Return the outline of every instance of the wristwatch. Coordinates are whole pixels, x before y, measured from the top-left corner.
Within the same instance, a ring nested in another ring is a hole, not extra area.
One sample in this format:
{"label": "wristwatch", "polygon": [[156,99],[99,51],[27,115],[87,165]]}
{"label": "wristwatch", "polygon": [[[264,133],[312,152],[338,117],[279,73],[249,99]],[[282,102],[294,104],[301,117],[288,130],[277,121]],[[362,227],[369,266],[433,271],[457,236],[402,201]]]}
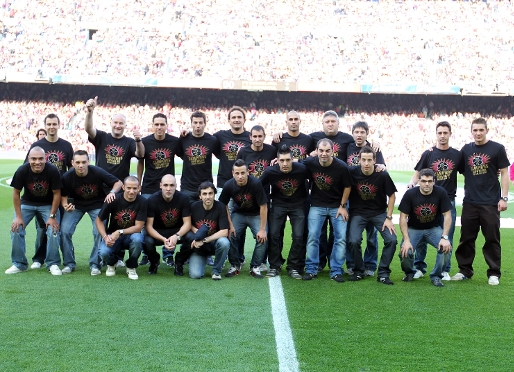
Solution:
{"label": "wristwatch", "polygon": [[341,203],[341,205],[340,203],[341,207],[346,208],[347,207],[347,203]]}
{"label": "wristwatch", "polygon": [[392,214],[391,216],[386,216],[387,219],[392,220],[393,218]]}
{"label": "wristwatch", "polygon": [[182,239],[181,238],[181,236],[177,233],[178,234],[174,234],[176,235],[178,240]]}
{"label": "wristwatch", "polygon": [[51,218],[55,219],[56,218],[56,214],[51,214],[50,213],[49,218]]}
{"label": "wristwatch", "polygon": [[118,230],[120,236],[122,236],[124,234],[124,230],[123,229],[119,229],[121,230]]}
{"label": "wristwatch", "polygon": [[202,241],[203,243],[207,243],[207,241],[205,237]]}
{"label": "wristwatch", "polygon": [[449,239],[448,235],[443,235],[442,234],[441,239],[448,240],[449,240]]}
{"label": "wristwatch", "polygon": [[500,199],[502,199],[506,202],[508,202],[509,198],[506,196],[505,196]]}

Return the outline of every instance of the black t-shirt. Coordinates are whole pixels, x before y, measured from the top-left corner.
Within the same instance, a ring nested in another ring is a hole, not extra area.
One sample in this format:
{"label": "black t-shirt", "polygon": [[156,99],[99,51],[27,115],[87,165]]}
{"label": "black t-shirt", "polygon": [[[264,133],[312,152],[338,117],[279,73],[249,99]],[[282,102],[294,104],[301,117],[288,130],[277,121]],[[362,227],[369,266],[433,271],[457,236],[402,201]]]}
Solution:
{"label": "black t-shirt", "polygon": [[380,172],[374,172],[370,175],[363,174],[361,167],[353,167],[349,170],[352,180],[352,189],[350,195],[350,201],[349,206],[351,215],[357,215],[367,217],[373,217],[385,212],[388,205],[387,197],[393,195],[397,190],[393,181],[388,173],[384,171]]}
{"label": "black t-shirt", "polygon": [[279,143],[271,142],[277,151],[282,145],[287,145],[291,150],[293,158],[300,160],[304,159],[316,148],[313,144],[313,139],[308,135],[301,133],[296,137],[293,137],[286,132],[282,134],[282,138]]}
{"label": "black t-shirt", "polygon": [[202,137],[194,137],[190,132],[184,137],[180,139],[177,149],[177,155],[183,159],[183,167],[181,179],[181,190],[196,191],[202,182],[208,181],[212,182],[212,156],[214,149],[218,147],[218,142],[216,138],[206,132]]}
{"label": "black t-shirt", "polygon": [[31,170],[29,162],[19,167],[12,178],[11,185],[14,188],[18,190],[24,190],[21,199],[21,204],[26,205],[36,206],[51,205],[53,201],[53,190],[57,190],[62,188],[62,181],[58,169],[50,163],[46,163],[41,173],[35,173]]}
{"label": "black t-shirt", "polygon": [[250,132],[246,131],[240,134],[235,134],[230,130],[220,130],[214,134],[218,141],[218,146],[214,152],[215,156],[219,159],[219,164],[217,180],[217,187],[222,188],[226,182],[232,178],[232,168],[233,164],[237,158],[237,154],[240,148],[251,145]]}
{"label": "black t-shirt", "polygon": [[462,157],[462,153],[454,148],[450,148],[446,150],[440,150],[433,146],[432,151],[426,150],[422,155],[419,161],[414,168],[417,171],[427,168],[431,169],[435,172],[436,185],[443,187],[447,192],[451,200],[455,199],[457,187],[457,178],[458,168]]}
{"label": "black t-shirt", "polygon": [[267,167],[269,167],[272,160],[276,158],[276,149],[272,146],[264,143],[262,151],[256,151],[252,150],[250,146],[242,148],[237,155],[237,159],[242,159],[247,163],[248,167],[249,174],[257,178],[260,178]]}
{"label": "black t-shirt", "polygon": [[153,134],[152,134],[143,138],[142,141],[145,148],[145,155],[144,157],[145,167],[141,194],[152,194],[160,190],[160,182],[163,176],[167,174],[175,175],[175,168],[174,159],[179,141],[179,138],[166,134],[164,140],[157,140]]}
{"label": "black t-shirt", "polygon": [[498,178],[498,171],[510,165],[504,146],[496,142],[489,140],[486,144],[478,146],[474,143],[470,143],[463,146],[461,150],[462,154],[462,158],[459,169],[460,173],[464,174],[465,180],[464,188],[465,194],[463,202],[482,205],[496,205],[501,197],[501,187]]}
{"label": "black t-shirt", "polygon": [[127,201],[124,197],[124,193],[122,192],[116,195],[116,199],[110,203],[105,203],[97,216],[102,220],[109,219],[108,223],[107,232],[109,234],[117,230],[130,228],[135,225],[136,221],[141,221],[145,222],[147,217],[147,200],[140,195],[137,195],[136,199],[132,202]]}
{"label": "black t-shirt", "polygon": [[[62,176],[67,170],[72,168],[72,161],[74,152],[71,143],[65,140],[60,138],[55,142],[50,142],[45,138],[37,141],[31,145],[30,149],[31,149],[37,146],[42,148],[45,152],[46,161],[56,166],[59,171]],[[28,152],[25,161],[26,163],[28,160]]]}
{"label": "black t-shirt", "polygon": [[87,175],[83,177],[77,176],[75,169],[71,169],[63,175],[62,180],[63,186],[61,192],[61,196],[68,196],[74,198],[74,204],[76,209],[83,211],[88,211],[102,208],[106,194],[103,185],[108,185],[111,189],[118,179],[99,167],[89,165]]}
{"label": "black t-shirt", "polygon": [[218,200],[227,206],[231,197],[234,201],[235,205],[233,213],[239,213],[245,215],[259,215],[261,205],[267,204],[267,198],[263,187],[259,180],[252,176],[248,176],[247,185],[239,187],[233,178],[226,182],[222,192]]}
{"label": "black t-shirt", "polygon": [[[360,151],[362,148],[357,146],[354,141],[354,143],[350,143],[347,148],[347,157],[346,162],[349,168],[357,167],[360,167],[360,160],[359,155]],[[381,151],[377,151],[379,152],[376,152],[376,164],[382,164],[386,165],[385,162],[384,158]],[[370,145],[368,141],[366,145]]]}
{"label": "black t-shirt", "polygon": [[167,238],[177,233],[183,225],[183,218],[191,216],[189,198],[185,195],[176,190],[171,201],[166,201],[162,195],[162,191],[158,191],[148,198],[148,205],[147,218],[154,218],[153,223],[153,227],[158,233]]}
{"label": "black t-shirt", "polygon": [[452,207],[450,200],[446,191],[441,187],[434,185],[433,192],[428,195],[423,195],[420,191],[420,187],[415,187],[407,190],[402,199],[398,208],[402,212],[409,215],[408,220],[408,226],[415,229],[429,229],[440,225],[440,216],[444,213],[449,211]]}
{"label": "black t-shirt", "polygon": [[288,173],[281,172],[278,164],[267,168],[260,179],[262,185],[271,184],[271,198],[274,205],[292,207],[302,207],[308,196],[307,191],[305,187],[305,183],[309,176],[309,172],[304,164],[293,162],[292,165],[292,170]]}
{"label": "black t-shirt", "polygon": [[228,219],[227,215],[226,206],[222,203],[218,201],[214,201],[213,207],[209,210],[205,210],[203,206],[203,202],[200,200],[191,204],[191,213],[192,225],[198,229],[205,224],[209,227],[208,236],[210,236],[221,230],[229,229],[230,228]]}
{"label": "black t-shirt", "polygon": [[334,208],[338,208],[341,204],[343,192],[346,187],[351,187],[351,180],[348,168],[345,162],[335,158],[329,166],[324,167],[320,164],[317,156],[305,159],[302,163],[305,164],[310,173],[310,177],[312,185],[311,190],[311,206],[317,207]]}
{"label": "black t-shirt", "polygon": [[331,140],[334,144],[334,157],[346,162],[347,156],[347,148],[349,144],[354,142],[353,137],[347,133],[339,132],[334,136],[328,136],[322,131],[319,132],[315,132],[310,134],[310,135],[313,140],[313,146],[315,150],[318,141],[322,139],[327,138]]}
{"label": "black t-shirt", "polygon": [[136,147],[136,143],[134,139],[123,136],[120,138],[114,138],[111,133],[107,133],[100,130],[96,130],[96,135],[94,139],[90,137],[88,139],[95,146],[96,158],[95,165],[98,166],[122,181],[128,176],[130,175],[130,166],[131,158],[135,157]]}

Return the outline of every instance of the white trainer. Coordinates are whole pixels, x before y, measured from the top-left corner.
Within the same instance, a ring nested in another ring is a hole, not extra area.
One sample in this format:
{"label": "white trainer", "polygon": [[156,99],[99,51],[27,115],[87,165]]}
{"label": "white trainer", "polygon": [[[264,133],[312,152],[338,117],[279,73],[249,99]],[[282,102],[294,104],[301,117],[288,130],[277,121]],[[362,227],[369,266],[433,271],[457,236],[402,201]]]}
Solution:
{"label": "white trainer", "polygon": [[499,278],[500,277],[496,276],[493,275],[489,277],[488,282],[489,285],[499,285]]}
{"label": "white trainer", "polygon": [[129,279],[136,280],[138,279],[138,275],[135,268],[127,268],[126,271],[127,274]]}
{"label": "white trainer", "polygon": [[418,279],[423,277],[424,275],[424,273],[422,271],[418,270],[416,270],[416,273],[414,275],[414,279]]}
{"label": "white trainer", "polygon": [[442,279],[440,280],[447,281],[451,281],[451,278],[448,272],[444,272],[443,270],[442,275]]}
{"label": "white trainer", "polygon": [[55,276],[59,276],[62,275],[62,272],[58,265],[51,265],[49,269],[50,273]]}
{"label": "white trainer", "polygon": [[107,265],[106,274],[106,276],[115,276],[116,274],[116,267],[114,266]]}
{"label": "white trainer", "polygon": [[37,262],[33,262],[31,266],[31,269],[40,269],[42,265],[41,263],[36,261]]}
{"label": "white trainer", "polygon": [[101,270],[95,267],[94,267],[92,268],[91,269],[91,276],[96,276],[101,275]]}
{"label": "white trainer", "polygon": [[27,270],[22,270],[17,267],[14,265],[13,265],[5,271],[5,274],[15,274],[20,273],[25,271]]}
{"label": "white trainer", "polygon": [[118,260],[118,261],[115,265],[115,267],[124,267],[126,266],[123,260]]}
{"label": "white trainer", "polygon": [[260,272],[267,272],[268,270],[267,264],[266,263],[262,263],[259,268],[260,270]]}
{"label": "white trainer", "polygon": [[65,266],[62,270],[62,274],[69,274],[73,271],[69,266]]}

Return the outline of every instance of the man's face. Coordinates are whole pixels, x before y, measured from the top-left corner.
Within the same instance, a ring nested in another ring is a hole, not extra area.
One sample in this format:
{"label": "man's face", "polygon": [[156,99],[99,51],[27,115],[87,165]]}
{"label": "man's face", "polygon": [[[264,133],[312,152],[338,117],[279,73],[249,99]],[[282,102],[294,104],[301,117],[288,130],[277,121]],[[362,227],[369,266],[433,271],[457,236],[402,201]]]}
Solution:
{"label": "man's face", "polygon": [[371,174],[373,172],[375,164],[375,160],[373,156],[373,153],[361,153],[360,156],[360,163],[362,172],[367,175]]}
{"label": "man's face", "polygon": [[115,114],[111,120],[111,125],[112,133],[113,137],[118,138],[122,136],[123,136],[125,128],[126,128],[126,120],[123,115],[119,114]]}
{"label": "man's face", "polygon": [[200,192],[200,200],[202,200],[204,207],[209,207],[213,205],[215,197],[215,194],[213,189],[209,187],[210,188],[202,189]]}
{"label": "man's face", "polygon": [[203,118],[204,117],[193,117],[192,120],[192,128],[194,136],[199,137],[203,136],[205,130],[206,124]]}
{"label": "man's face", "polygon": [[155,136],[163,139],[166,133],[167,127],[166,119],[164,118],[158,117],[154,119],[153,123],[153,127]]}
{"label": "man's face", "polygon": [[367,140],[367,134],[364,128],[358,127],[354,129],[352,134],[355,142],[358,147],[363,147]]}
{"label": "man's face", "polygon": [[47,118],[45,124],[45,130],[46,128],[48,134],[50,137],[57,136],[59,127],[59,123],[57,118]]}
{"label": "man's face", "polygon": [[332,159],[333,155],[333,148],[327,143],[321,143],[318,147],[317,151],[320,164],[323,166],[327,166],[331,164]]}
{"label": "man's face", "polygon": [[232,173],[234,178],[235,179],[238,186],[245,186],[248,180],[248,171],[246,167],[247,166],[240,166],[238,167],[234,166],[233,169]]}
{"label": "man's face", "polygon": [[483,144],[486,142],[487,138],[488,129],[487,129],[485,124],[472,124],[472,128],[471,129],[472,135],[476,144]]}
{"label": "man's face", "polygon": [[420,189],[421,193],[425,195],[431,194],[433,190],[434,182],[434,181],[433,177],[429,176],[422,176],[419,181]]}
{"label": "man's face", "polygon": [[296,113],[291,113],[287,115],[286,122],[288,129],[288,131],[293,132],[298,132],[301,122],[299,115]]}
{"label": "man's face", "polygon": [[73,159],[73,166],[77,175],[80,177],[86,176],[88,172],[89,160],[87,155],[75,155]]}
{"label": "man's face", "polygon": [[29,153],[28,159],[32,172],[37,173],[39,173],[43,171],[46,160],[44,151],[40,150],[31,150]]}
{"label": "man's face", "polygon": [[243,129],[245,121],[244,116],[242,112],[237,110],[235,110],[230,113],[229,118],[229,123],[232,129],[233,130],[237,132],[241,131]]}
{"label": "man's face", "polygon": [[439,126],[436,131],[437,140],[438,144],[444,146],[448,145],[451,134],[451,132],[448,127],[444,126]]}
{"label": "man's face", "polygon": [[338,118],[334,116],[330,115],[329,115],[324,118],[322,123],[323,125],[323,132],[327,135],[331,136],[336,135],[339,130],[339,125]]}
{"label": "man's face", "polygon": [[292,169],[292,163],[293,163],[291,154],[279,154],[278,158],[278,162],[280,169],[281,173],[289,173]]}
{"label": "man's face", "polygon": [[250,138],[253,146],[259,149],[260,149],[263,147],[265,136],[264,132],[259,130],[253,130],[251,133],[251,134]]}
{"label": "man's face", "polygon": [[176,190],[176,178],[171,175],[166,175],[168,176],[164,176],[162,180],[161,179],[160,187],[162,191],[162,195],[164,199],[168,201],[172,199]]}
{"label": "man's face", "polygon": [[123,186],[124,193],[124,197],[126,200],[131,202],[135,200],[139,192],[139,185],[137,181],[131,180],[126,180]]}

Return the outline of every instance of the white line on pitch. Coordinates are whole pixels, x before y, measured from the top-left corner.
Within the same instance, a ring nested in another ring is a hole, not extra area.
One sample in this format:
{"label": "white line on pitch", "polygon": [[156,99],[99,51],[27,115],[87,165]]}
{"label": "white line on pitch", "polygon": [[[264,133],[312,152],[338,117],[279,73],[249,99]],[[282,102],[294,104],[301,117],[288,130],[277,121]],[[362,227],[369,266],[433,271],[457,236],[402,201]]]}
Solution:
{"label": "white line on pitch", "polygon": [[279,364],[279,372],[299,372],[299,366],[289,321],[287,311],[283,289],[280,277],[269,278],[269,283],[271,303],[271,309],[275,332],[276,346]]}

